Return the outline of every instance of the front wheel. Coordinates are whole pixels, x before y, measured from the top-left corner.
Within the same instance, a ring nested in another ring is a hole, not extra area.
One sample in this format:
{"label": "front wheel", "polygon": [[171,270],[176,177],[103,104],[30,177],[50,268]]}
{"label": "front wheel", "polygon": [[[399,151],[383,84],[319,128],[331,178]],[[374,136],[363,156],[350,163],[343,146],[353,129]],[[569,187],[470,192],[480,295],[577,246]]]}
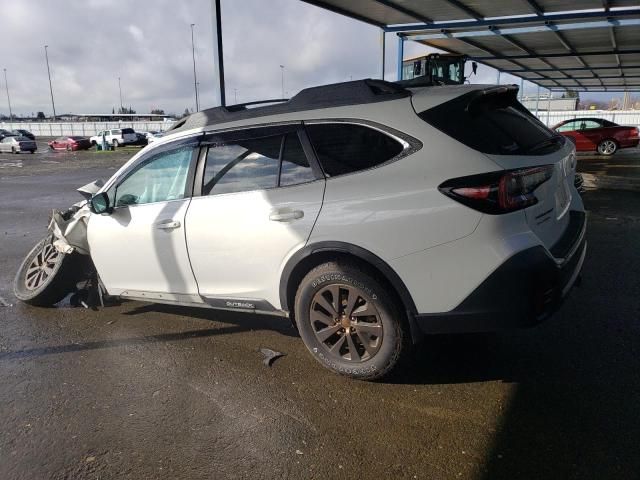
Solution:
{"label": "front wheel", "polygon": [[389,375],[408,353],[411,344],[406,320],[387,288],[372,275],[357,265],[340,262],[328,262],[313,269],[304,277],[297,291],[295,302],[295,318],[301,337],[314,358],[327,368],[337,373],[364,380],[377,380]]}
{"label": "front wheel", "polygon": [[11,150],[12,154],[16,154],[18,153],[15,147],[12,147]]}
{"label": "front wheel", "polygon": [[616,152],[618,147],[615,141],[607,139],[602,141],[598,145],[598,153],[608,156],[612,155]]}
{"label": "front wheel", "polygon": [[32,305],[43,306],[51,306],[59,302],[72,291],[82,272],[80,255],[76,253],[64,254],[58,251],[52,244],[52,237],[49,236],[39,242],[27,255],[19,268],[14,281],[14,293],[19,300]]}

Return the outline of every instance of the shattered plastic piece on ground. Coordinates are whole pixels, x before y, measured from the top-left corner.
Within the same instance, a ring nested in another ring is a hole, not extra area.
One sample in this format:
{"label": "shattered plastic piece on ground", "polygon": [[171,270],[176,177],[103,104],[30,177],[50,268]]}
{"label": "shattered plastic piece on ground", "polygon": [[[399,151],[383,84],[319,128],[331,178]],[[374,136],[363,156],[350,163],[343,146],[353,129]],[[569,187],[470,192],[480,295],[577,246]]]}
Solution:
{"label": "shattered plastic piece on ground", "polygon": [[275,360],[283,356],[285,356],[285,354],[266,348],[261,348],[260,351],[265,357],[263,361],[264,365],[270,367]]}

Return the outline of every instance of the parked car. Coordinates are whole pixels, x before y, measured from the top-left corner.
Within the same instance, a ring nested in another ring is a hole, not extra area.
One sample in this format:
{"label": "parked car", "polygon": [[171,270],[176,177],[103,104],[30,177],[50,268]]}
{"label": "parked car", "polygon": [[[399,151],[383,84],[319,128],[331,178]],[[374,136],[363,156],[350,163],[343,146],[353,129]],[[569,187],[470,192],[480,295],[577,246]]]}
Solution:
{"label": "parked car", "polygon": [[625,126],[621,126],[613,122],[604,119],[594,118],[580,118],[561,122],[553,127],[554,130],[571,139],[576,144],[576,150],[580,152],[591,151],[596,151],[602,155],[613,155],[618,149],[622,148],[637,147],[640,141],[639,129],[635,127]]}
{"label": "parked car", "polygon": [[11,132],[16,135],[25,137],[30,139],[31,140],[35,140],[35,135],[29,131],[24,129],[15,129]]}
{"label": "parked car", "polygon": [[574,182],[576,159],[574,145],[542,124],[518,102],[516,86],[457,85],[406,89],[397,84],[374,79],[305,89],[285,103],[248,109],[239,106],[206,110],[181,120],[160,140],[141,150],[107,182],[94,184],[88,204],[54,216],[52,232],[26,256],[13,285],[17,298],[33,304],[52,305],[70,292],[81,277],[80,261],[92,265],[109,295],[154,302],[281,315],[292,319],[311,355],[329,370],[360,379],[378,379],[390,373],[425,334],[486,331],[532,325],[548,317],[564,300],[579,276],[586,253],[586,214]]}
{"label": "parked car", "polygon": [[15,154],[28,151],[33,154],[37,149],[36,142],[26,137],[13,135],[4,137],[0,142],[0,152],[9,152]]}
{"label": "parked car", "polygon": [[59,137],[52,141],[48,142],[49,147],[53,150],[63,150],[70,151],[85,150],[90,149],[92,145],[88,138],[80,136],[62,136],[64,137]]}
{"label": "parked car", "polygon": [[133,144],[134,145],[147,146],[148,142],[146,135],[142,132],[135,132],[137,139]]}
{"label": "parked car", "polygon": [[90,137],[91,144],[94,145],[102,143],[103,133],[104,133],[106,142],[114,147],[117,147],[129,144],[133,144],[139,139],[132,128],[123,128],[121,129],[113,129],[99,132],[97,135]]}
{"label": "parked car", "polygon": [[163,132],[159,132],[153,131],[151,132],[147,132],[146,138],[147,138],[148,143],[151,143],[163,137]]}

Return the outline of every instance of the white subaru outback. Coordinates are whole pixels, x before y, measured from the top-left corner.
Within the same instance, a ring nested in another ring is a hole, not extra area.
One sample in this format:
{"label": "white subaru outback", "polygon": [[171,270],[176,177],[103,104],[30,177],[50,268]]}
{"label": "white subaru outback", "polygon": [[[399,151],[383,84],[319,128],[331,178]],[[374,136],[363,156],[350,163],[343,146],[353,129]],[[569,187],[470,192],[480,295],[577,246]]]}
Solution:
{"label": "white subaru outback", "polygon": [[49,234],[27,256],[16,277],[15,294],[26,303],[53,305],[69,294],[81,276],[92,270],[101,293],[146,301],[281,315],[292,319],[310,353],[327,368],[360,379],[378,379],[390,373],[424,334],[485,331],[534,325],[556,309],[579,276],[586,252],[584,207],[574,186],[575,146],[543,125],[516,100],[517,87],[472,85],[407,88],[390,82],[364,80],[306,89],[287,102],[252,108],[243,105],[214,108],[190,116],[134,157],[84,203],[65,213],[54,212]]}

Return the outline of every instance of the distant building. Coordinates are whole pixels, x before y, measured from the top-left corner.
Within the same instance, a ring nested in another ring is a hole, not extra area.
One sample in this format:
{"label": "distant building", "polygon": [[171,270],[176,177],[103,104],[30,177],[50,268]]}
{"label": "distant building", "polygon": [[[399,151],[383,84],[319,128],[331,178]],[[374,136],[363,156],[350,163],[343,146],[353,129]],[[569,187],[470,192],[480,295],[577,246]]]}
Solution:
{"label": "distant building", "polygon": [[538,111],[570,111],[577,110],[579,99],[577,98],[557,98],[551,97],[551,99],[547,93],[539,96],[539,100],[537,96],[525,96],[521,99],[521,103],[530,111],[535,111],[537,106]]}
{"label": "distant building", "polygon": [[173,116],[169,115],[137,113],[133,114],[113,114],[109,113],[97,114],[77,114],[69,113],[56,116],[57,121],[62,122],[110,122],[125,121],[129,122],[138,121],[149,121],[176,120]]}

